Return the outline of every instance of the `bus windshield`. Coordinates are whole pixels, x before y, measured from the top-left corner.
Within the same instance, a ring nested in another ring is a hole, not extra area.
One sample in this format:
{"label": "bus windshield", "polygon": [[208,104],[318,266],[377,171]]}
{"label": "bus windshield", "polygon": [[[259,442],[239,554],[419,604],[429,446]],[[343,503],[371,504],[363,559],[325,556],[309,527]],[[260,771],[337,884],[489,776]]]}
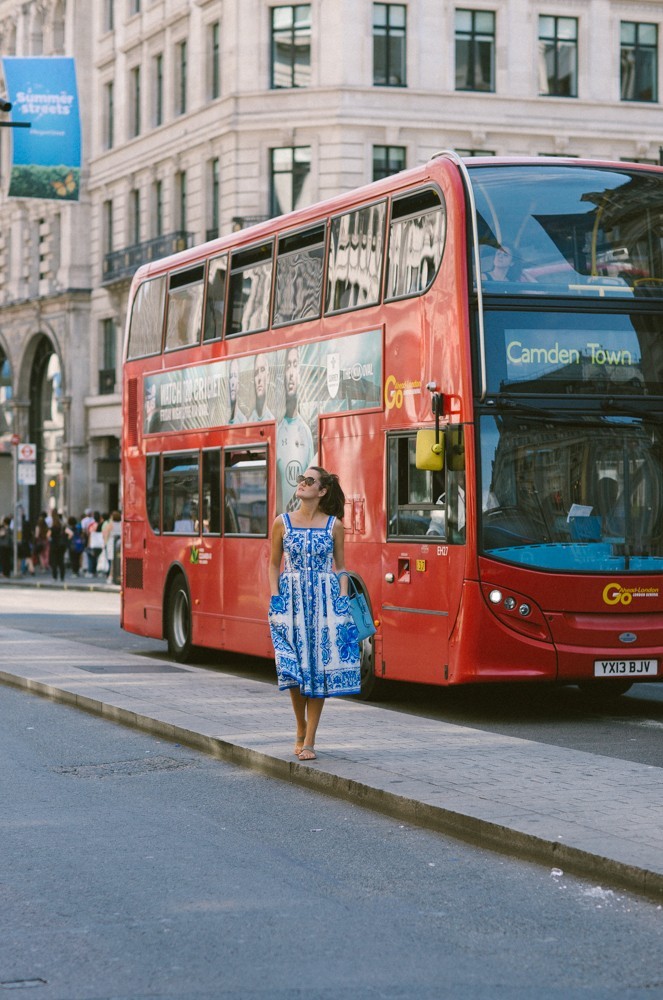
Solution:
{"label": "bus windshield", "polygon": [[482,487],[481,538],[485,555],[540,570],[573,572],[638,573],[663,570],[663,426],[638,416],[588,415],[561,413],[559,417],[531,414],[527,408],[480,418],[480,444]]}
{"label": "bus windshield", "polygon": [[469,167],[476,202],[482,286],[485,294],[581,296],[612,298],[663,298],[663,172],[642,172],[629,168],[558,165],[547,163],[538,165],[517,164]]}

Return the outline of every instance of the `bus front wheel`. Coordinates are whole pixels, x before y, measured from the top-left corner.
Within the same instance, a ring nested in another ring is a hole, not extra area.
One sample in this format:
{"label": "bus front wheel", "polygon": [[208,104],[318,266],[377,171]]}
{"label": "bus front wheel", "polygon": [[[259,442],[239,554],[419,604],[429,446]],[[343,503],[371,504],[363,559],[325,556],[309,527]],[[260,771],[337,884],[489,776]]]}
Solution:
{"label": "bus front wheel", "polygon": [[382,682],[375,674],[375,648],[372,636],[359,642],[360,662],[360,693],[358,697],[362,700],[368,701],[370,700],[375,701],[379,699],[380,690]]}
{"label": "bus front wheel", "polygon": [[179,576],[170,587],[167,605],[166,632],[169,654],[178,662],[187,662],[190,658],[193,648],[191,638],[192,634],[190,596],[183,578]]}

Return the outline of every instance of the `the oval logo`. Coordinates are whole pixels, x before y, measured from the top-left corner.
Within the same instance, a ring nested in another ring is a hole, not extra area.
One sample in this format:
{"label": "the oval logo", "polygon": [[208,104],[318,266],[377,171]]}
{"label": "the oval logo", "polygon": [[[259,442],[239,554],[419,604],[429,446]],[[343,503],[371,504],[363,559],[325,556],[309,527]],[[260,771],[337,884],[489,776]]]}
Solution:
{"label": "the oval logo", "polygon": [[635,642],[637,639],[637,634],[630,632],[624,632],[619,635],[619,640],[623,643],[629,644]]}

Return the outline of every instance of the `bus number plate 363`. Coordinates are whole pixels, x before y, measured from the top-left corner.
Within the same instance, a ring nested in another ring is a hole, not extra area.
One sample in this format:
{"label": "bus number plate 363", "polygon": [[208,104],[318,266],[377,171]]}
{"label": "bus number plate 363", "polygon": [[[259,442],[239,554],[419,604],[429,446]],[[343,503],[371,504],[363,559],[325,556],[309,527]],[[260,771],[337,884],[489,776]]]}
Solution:
{"label": "bus number plate 363", "polygon": [[635,659],[631,660],[594,660],[594,677],[601,677],[630,676],[636,677],[641,676],[658,676],[658,661],[654,659]]}

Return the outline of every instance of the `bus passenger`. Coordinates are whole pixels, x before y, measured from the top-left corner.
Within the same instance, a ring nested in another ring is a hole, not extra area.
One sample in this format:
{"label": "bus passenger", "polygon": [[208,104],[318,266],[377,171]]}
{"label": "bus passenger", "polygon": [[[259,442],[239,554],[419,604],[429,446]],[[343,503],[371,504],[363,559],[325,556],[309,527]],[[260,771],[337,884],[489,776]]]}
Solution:
{"label": "bus passenger", "polygon": [[294,752],[301,762],[317,759],[314,747],[317,729],[326,697],[360,693],[359,645],[357,629],[350,614],[347,596],[347,577],[338,578],[335,574],[344,570],[344,528],[342,522],[345,498],[337,476],[319,467],[309,466],[299,478],[296,493],[300,508],[277,516],[272,528],[269,574],[270,589],[269,622],[274,647],[279,691],[289,689],[297,728]]}
{"label": "bus passenger", "polygon": [[504,246],[498,246],[494,253],[491,267],[482,273],[482,279],[485,281],[496,281],[501,282],[519,280],[514,272],[514,260],[513,255],[510,249]]}
{"label": "bus passenger", "polygon": [[274,420],[274,416],[266,405],[267,394],[270,383],[270,372],[268,359],[266,354],[260,353],[255,356],[254,369],[255,407],[249,418],[250,421]]}

